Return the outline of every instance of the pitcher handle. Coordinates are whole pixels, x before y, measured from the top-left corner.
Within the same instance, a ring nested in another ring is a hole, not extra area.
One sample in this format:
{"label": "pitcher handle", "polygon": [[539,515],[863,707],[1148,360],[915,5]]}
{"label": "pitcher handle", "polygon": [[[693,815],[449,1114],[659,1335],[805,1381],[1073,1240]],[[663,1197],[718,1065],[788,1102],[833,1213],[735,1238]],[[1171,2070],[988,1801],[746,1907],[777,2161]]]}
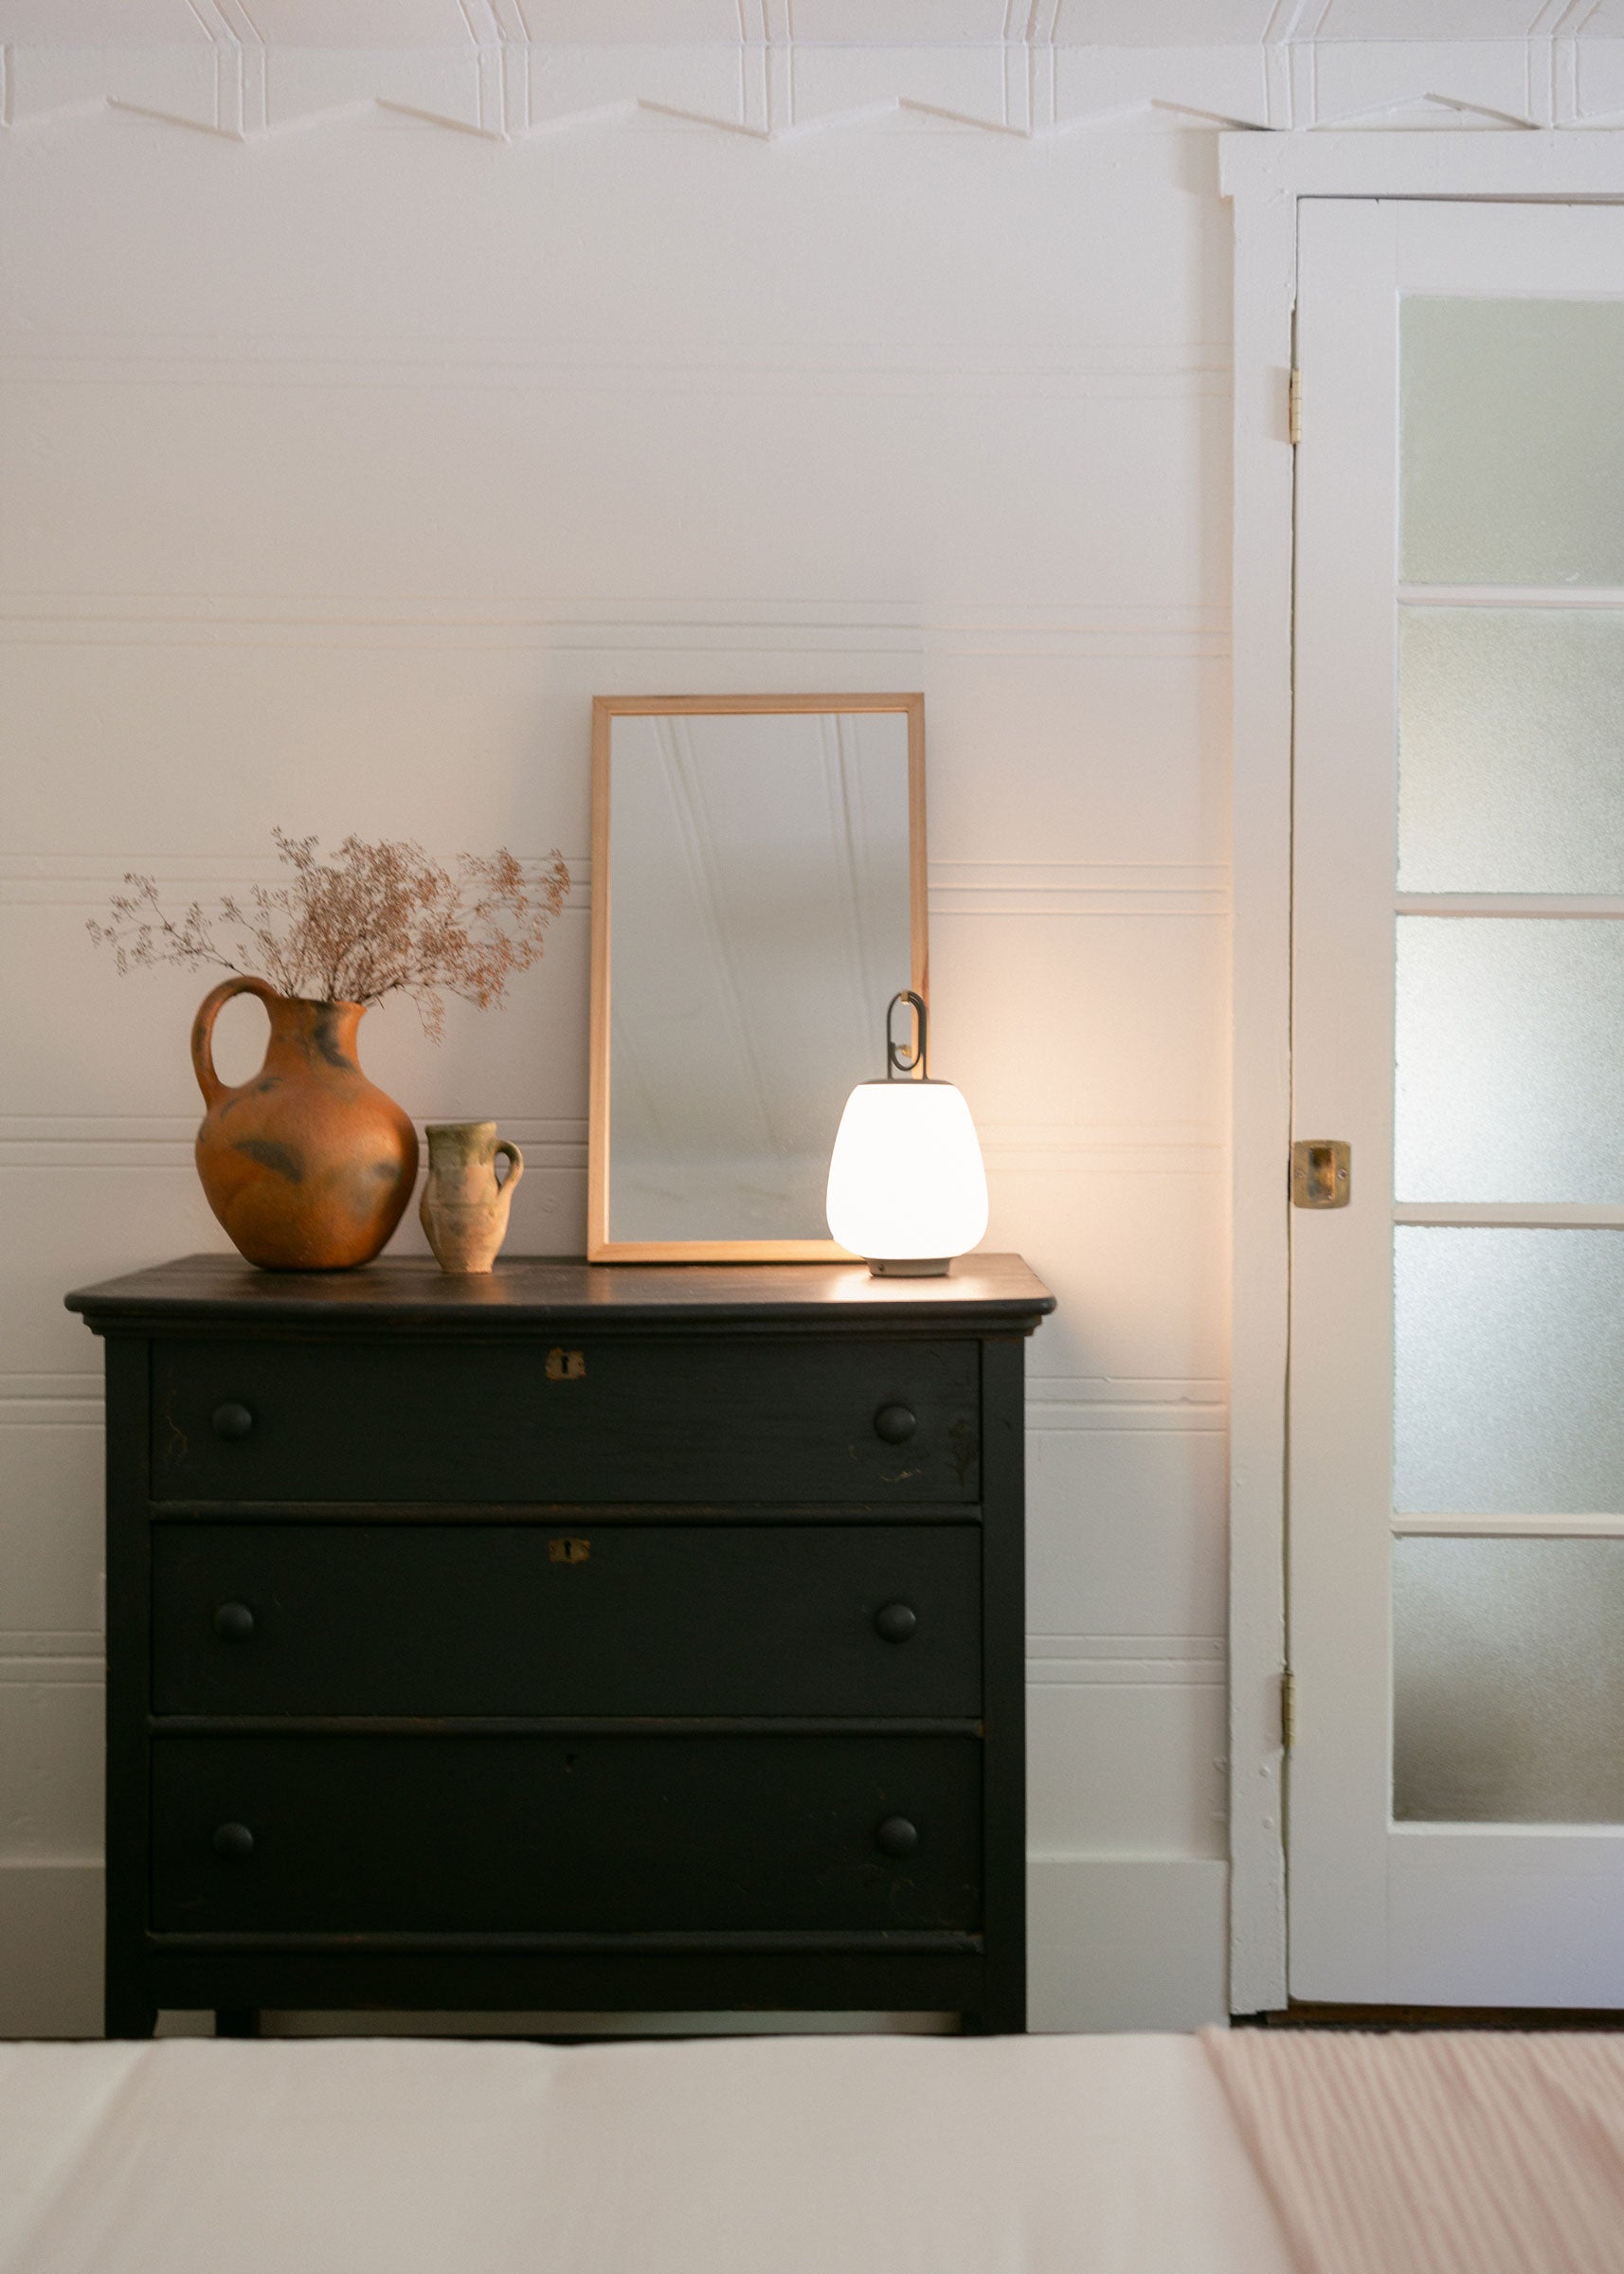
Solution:
{"label": "pitcher handle", "polygon": [[227,1093],[227,1086],[220,1080],[212,1060],[212,1033],[218,1013],[227,1001],[244,992],[258,997],[269,1009],[281,998],[267,983],[256,977],[237,973],[213,988],[199,1006],[191,1033],[191,1057],[196,1077],[208,1109],[211,1110],[221,1097]]}
{"label": "pitcher handle", "polygon": [[522,1153],[516,1144],[505,1139],[499,1139],[493,1148],[493,1164],[496,1156],[506,1156],[510,1165],[510,1175],[503,1181],[500,1188],[503,1193],[511,1193],[524,1173],[524,1163]]}

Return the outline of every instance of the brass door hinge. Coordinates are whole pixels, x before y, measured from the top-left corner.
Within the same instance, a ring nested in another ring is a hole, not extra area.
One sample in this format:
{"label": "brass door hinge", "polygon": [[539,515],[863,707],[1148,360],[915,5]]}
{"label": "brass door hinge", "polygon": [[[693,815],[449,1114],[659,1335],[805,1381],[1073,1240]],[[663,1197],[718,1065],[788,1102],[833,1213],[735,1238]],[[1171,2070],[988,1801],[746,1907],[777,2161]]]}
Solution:
{"label": "brass door hinge", "polygon": [[1289,441],[1293,447],[1301,442],[1301,370],[1294,367],[1290,370],[1289,381],[1288,412]]}
{"label": "brass door hinge", "polygon": [[1349,1204],[1351,1186],[1351,1147],[1345,1141],[1304,1140],[1292,1144],[1290,1161],[1290,1198],[1292,1206],[1302,1209],[1338,1209]]}
{"label": "brass door hinge", "polygon": [[1282,1672],[1280,1695],[1281,1739],[1283,1750],[1290,1752],[1293,1748],[1295,1733],[1295,1704],[1294,1676],[1289,1669]]}

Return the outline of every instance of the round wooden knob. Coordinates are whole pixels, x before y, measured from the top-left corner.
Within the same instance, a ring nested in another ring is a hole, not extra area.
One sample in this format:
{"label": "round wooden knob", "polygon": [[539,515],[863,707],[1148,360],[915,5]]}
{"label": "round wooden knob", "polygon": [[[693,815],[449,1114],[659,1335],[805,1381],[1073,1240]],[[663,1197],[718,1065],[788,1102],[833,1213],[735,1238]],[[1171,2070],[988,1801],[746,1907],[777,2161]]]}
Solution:
{"label": "round wooden knob", "polygon": [[884,1442],[894,1445],[905,1443],[914,1435],[917,1425],[916,1415],[907,1406],[898,1402],[882,1406],[874,1417],[875,1432]]}
{"label": "round wooden knob", "polygon": [[240,1440],[251,1434],[255,1420],[249,1408],[240,1402],[230,1401],[222,1404],[213,1411],[212,1427],[217,1436],[229,1440]]}
{"label": "round wooden knob", "polygon": [[911,1638],[916,1630],[918,1622],[913,1609],[906,1602],[894,1601],[882,1606],[875,1615],[874,1626],[878,1635],[889,1643],[900,1644]]}
{"label": "round wooden knob", "polygon": [[223,1639],[233,1642],[245,1640],[255,1633],[256,1622],[252,1610],[244,1603],[232,1601],[220,1605],[215,1612],[213,1622],[215,1632]]}
{"label": "round wooden knob", "polygon": [[882,1821],[876,1829],[875,1836],[876,1845],[885,1855],[898,1858],[910,1856],[917,1850],[919,1844],[918,1828],[910,1820],[897,1814]]}
{"label": "round wooden knob", "polygon": [[227,1860],[244,1860],[252,1854],[255,1843],[252,1832],[245,1825],[235,1822],[226,1822],[217,1827],[213,1834],[212,1845],[216,1854]]}

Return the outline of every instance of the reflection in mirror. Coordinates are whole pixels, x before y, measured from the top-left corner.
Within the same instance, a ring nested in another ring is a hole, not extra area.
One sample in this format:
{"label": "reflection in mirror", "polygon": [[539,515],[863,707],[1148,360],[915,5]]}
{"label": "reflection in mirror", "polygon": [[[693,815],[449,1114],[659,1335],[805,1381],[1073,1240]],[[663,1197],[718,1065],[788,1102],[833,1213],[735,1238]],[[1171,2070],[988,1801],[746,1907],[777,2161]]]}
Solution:
{"label": "reflection in mirror", "polygon": [[607,1244],[827,1242],[824,1190],[835,1132],[852,1086],[883,1072],[885,1008],[893,995],[915,983],[909,709],[713,713],[688,711],[610,717],[607,777]]}

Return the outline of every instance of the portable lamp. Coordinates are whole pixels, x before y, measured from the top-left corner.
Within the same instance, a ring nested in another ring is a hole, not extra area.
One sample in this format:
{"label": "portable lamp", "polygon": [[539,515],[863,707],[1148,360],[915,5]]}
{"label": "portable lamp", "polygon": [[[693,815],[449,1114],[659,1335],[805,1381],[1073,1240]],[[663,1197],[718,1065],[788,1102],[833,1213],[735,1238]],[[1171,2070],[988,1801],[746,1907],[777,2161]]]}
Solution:
{"label": "portable lamp", "polygon": [[[927,1007],[917,994],[903,990],[888,1005],[886,1031],[886,1076],[859,1084],[850,1094],[839,1127],[829,1173],[826,1206],[830,1234],[840,1245],[864,1257],[875,1275],[942,1275],[952,1258],[976,1246],[987,1230],[988,1198],[981,1151],[967,1104],[955,1085],[929,1077],[927,1054]],[[911,1048],[896,1042],[891,1022],[899,1002],[913,1011],[915,1038]]]}

